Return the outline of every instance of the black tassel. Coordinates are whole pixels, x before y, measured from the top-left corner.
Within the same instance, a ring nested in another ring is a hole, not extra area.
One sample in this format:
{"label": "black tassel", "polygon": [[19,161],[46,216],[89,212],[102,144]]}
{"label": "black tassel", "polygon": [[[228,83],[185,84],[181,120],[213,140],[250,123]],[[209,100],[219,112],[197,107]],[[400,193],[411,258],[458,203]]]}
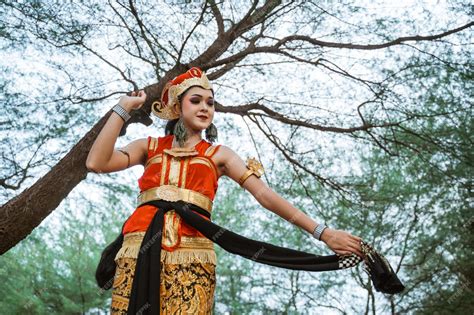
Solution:
{"label": "black tassel", "polygon": [[375,250],[368,244],[362,241],[361,244],[362,251],[365,256],[364,260],[366,269],[376,290],[383,293],[393,294],[402,292],[405,288],[390,265],[386,258]]}

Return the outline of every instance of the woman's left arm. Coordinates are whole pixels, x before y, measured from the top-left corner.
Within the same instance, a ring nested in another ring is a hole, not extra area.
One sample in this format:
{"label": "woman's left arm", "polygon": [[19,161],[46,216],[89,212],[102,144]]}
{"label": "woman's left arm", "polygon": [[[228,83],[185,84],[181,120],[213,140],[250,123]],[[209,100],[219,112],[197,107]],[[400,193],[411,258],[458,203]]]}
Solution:
{"label": "woman's left arm", "polygon": [[[242,187],[250,192],[263,207],[273,212],[291,223],[292,223],[312,234],[318,225],[318,223],[312,219],[302,211],[293,206],[292,204],[283,198],[264,183],[261,179],[254,175],[250,175],[242,184]],[[321,235],[321,240],[332,250],[336,253],[343,255],[348,255],[352,253],[362,256],[360,245],[361,238],[352,235],[348,232],[326,228]],[[231,149],[225,146],[221,146],[215,156],[216,161],[222,174],[229,177],[238,183],[242,176],[248,169],[244,161]]]}

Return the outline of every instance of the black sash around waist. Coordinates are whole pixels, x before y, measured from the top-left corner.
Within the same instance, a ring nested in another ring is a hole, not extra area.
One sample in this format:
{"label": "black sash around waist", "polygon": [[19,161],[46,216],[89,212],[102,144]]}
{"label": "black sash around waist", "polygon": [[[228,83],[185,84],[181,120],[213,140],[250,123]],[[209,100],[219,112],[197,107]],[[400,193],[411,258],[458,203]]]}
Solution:
{"label": "black sash around waist", "polygon": [[352,258],[350,265],[341,264],[341,256],[335,255],[322,256],[277,246],[267,243],[250,239],[228,230],[198,215],[198,213],[210,218],[209,212],[195,205],[181,201],[172,202],[161,200],[156,200],[145,203],[154,206],[158,209],[144,236],[138,256],[127,314],[149,314],[158,315],[160,311],[160,283],[161,261],[161,243],[164,220],[164,213],[173,209],[186,223],[199,231],[207,238],[229,252],[265,264],[295,270],[318,271],[325,271],[336,270],[354,266],[362,260]]}

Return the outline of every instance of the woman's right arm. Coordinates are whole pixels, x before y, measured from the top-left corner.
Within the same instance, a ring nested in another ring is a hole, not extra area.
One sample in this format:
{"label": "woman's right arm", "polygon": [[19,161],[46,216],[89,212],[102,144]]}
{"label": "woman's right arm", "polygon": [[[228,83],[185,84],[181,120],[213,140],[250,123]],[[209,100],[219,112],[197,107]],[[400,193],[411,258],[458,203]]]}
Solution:
{"label": "woman's right arm", "polygon": [[[122,118],[113,111],[109,118],[97,137],[90,150],[86,162],[86,167],[91,171],[97,173],[107,173],[119,171],[138,164],[144,165],[147,157],[147,139],[139,139],[132,142],[121,149],[129,154],[130,158],[130,162],[128,166],[128,159],[127,155],[114,148],[117,139],[124,122]],[[139,91],[138,94],[133,91],[131,96],[122,96],[118,103],[128,112],[141,107],[145,101],[146,95],[144,91]]]}

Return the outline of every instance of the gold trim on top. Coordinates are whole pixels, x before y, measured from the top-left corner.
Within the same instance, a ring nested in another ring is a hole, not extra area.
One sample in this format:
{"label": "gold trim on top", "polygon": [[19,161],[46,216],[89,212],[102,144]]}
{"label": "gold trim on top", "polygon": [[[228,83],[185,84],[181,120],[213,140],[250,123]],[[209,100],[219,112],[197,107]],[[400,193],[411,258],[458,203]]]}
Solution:
{"label": "gold trim on top", "polygon": [[198,157],[191,159],[190,164],[203,164],[209,166],[211,168],[212,168],[212,164],[206,159],[201,157]]}
{"label": "gold trim on top", "polygon": [[210,160],[209,162],[209,158],[203,157],[195,157],[191,159],[190,164],[202,164],[208,166],[213,172],[215,176],[216,179],[217,177],[217,171],[215,166]]}
{"label": "gold trim on top", "polygon": [[168,179],[168,185],[171,185],[178,186],[179,178],[180,174],[181,162],[179,158],[173,157],[172,156],[170,163],[170,169]]}
{"label": "gold trim on top", "polygon": [[148,149],[150,152],[153,146],[153,144],[154,138],[152,137],[150,137],[150,140],[148,144]]}
{"label": "gold trim on top", "polygon": [[206,150],[204,155],[208,157],[209,157],[214,153],[217,148],[217,146],[211,146]]}
{"label": "gold trim on top", "polygon": [[150,141],[149,148],[150,151],[155,152],[155,151],[158,146],[158,139],[153,137],[152,137]]}
{"label": "gold trim on top", "polygon": [[163,158],[162,154],[159,154],[150,159],[146,162],[145,167],[146,168],[151,164],[162,163]]}
{"label": "gold trim on top", "polygon": [[182,188],[186,188],[186,181],[187,177],[188,167],[190,163],[190,159],[188,158],[187,157],[184,161],[184,163],[182,173],[181,185],[179,186]]}
{"label": "gold trim on top", "polygon": [[179,157],[196,156],[200,153],[192,148],[191,149],[185,148],[181,148],[177,147],[179,148],[165,149],[162,151],[164,152],[175,157]]}
{"label": "gold trim on top", "polygon": [[164,185],[166,172],[167,172],[167,166],[168,156],[165,152],[163,155],[163,159],[161,171],[160,186],[163,185]]}
{"label": "gold trim on top", "polygon": [[211,212],[213,203],[211,199],[204,195],[195,191],[189,189],[181,188],[171,185],[163,185],[161,186],[152,188],[145,191],[140,194],[137,198],[137,207],[146,202],[154,200],[164,200],[173,202],[180,200],[194,204],[210,212]]}

